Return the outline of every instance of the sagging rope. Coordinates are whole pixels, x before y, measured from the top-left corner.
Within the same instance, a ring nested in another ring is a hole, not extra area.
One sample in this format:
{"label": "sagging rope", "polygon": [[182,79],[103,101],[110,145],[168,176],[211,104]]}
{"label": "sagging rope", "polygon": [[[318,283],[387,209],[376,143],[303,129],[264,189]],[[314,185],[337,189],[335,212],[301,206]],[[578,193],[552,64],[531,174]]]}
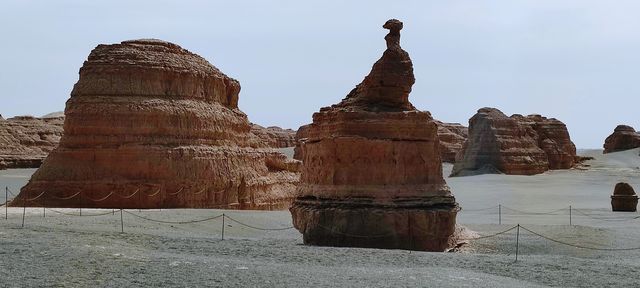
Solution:
{"label": "sagging rope", "polygon": [[521,214],[530,215],[553,215],[551,214],[558,215],[554,213],[566,210],[570,207],[567,207],[569,206],[562,208],[547,212],[532,212],[520,210],[515,209],[507,207],[503,205],[501,207],[505,209],[513,211]]}
{"label": "sagging rope", "polygon": [[33,198],[28,199],[30,198],[28,198],[23,200],[24,201],[30,202],[36,200],[44,195],[46,191],[41,191],[43,192],[39,195]]}
{"label": "sagging rope", "polygon": [[247,227],[258,230],[267,231],[279,231],[293,229],[294,227],[292,226],[280,228],[262,228],[243,223],[229,216],[225,215],[226,218],[234,222]]}
{"label": "sagging rope", "polygon": [[499,205],[495,205],[495,206],[485,208],[477,209],[468,209],[462,208],[461,211],[471,211],[469,212],[484,211],[491,210],[499,207]]}
{"label": "sagging rope", "polygon": [[216,216],[202,219],[186,221],[169,221],[153,219],[149,218],[124,210],[122,210],[126,213],[145,220],[159,223],[172,224],[187,224],[203,222],[216,219],[224,216],[223,214]]}
{"label": "sagging rope", "polygon": [[78,191],[78,192],[70,196],[64,197],[59,197],[52,195],[50,196],[53,198],[60,200],[68,200],[73,198],[79,195],[82,191]]}
{"label": "sagging rope", "polygon": [[114,194],[114,191],[111,191],[109,194],[102,198],[96,199],[91,198],[91,197],[86,196],[84,197],[94,202],[100,202],[105,200]]}
{"label": "sagging rope", "polygon": [[180,188],[177,192],[173,193],[168,193],[168,195],[176,195],[182,192],[184,188],[183,186],[182,188]]}
{"label": "sagging rope", "polygon": [[119,195],[120,197],[124,199],[128,199],[132,197],[138,193],[140,189],[138,187],[138,189],[134,191],[131,195],[125,196]]}
{"label": "sagging rope", "polygon": [[640,250],[640,247],[630,248],[602,248],[592,247],[576,244],[574,244],[555,239],[552,238],[531,230],[527,228],[520,225],[519,227],[526,231],[527,231],[535,235],[550,241],[560,244],[577,248],[592,250],[603,251],[623,251]]}
{"label": "sagging rope", "polygon": [[63,215],[80,217],[84,217],[89,216],[87,217],[96,216],[105,216],[103,215],[113,214],[113,211],[97,214],[84,214],[80,215],[78,214],[68,213],[64,212],[49,208],[45,208],[45,209],[53,212],[59,214]]}
{"label": "sagging rope", "polygon": [[147,197],[151,197],[155,196],[161,192],[161,188],[157,188],[159,189],[154,193],[152,194],[148,194]]}
{"label": "sagging rope", "polygon": [[616,222],[634,220],[640,218],[640,216],[632,217],[633,218],[617,219],[609,219],[597,217],[587,214],[581,210],[579,209],[575,209],[574,207],[573,211],[575,211],[584,216],[588,217],[592,219],[604,221]]}

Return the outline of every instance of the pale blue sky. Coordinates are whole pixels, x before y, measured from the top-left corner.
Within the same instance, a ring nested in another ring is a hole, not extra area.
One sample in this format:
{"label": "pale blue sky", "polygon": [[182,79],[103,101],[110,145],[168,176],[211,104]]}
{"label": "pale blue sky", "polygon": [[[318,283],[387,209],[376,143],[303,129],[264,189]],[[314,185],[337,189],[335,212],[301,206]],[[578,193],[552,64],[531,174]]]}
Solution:
{"label": "pale blue sky", "polygon": [[619,122],[640,128],[639,106],[640,102],[640,1],[539,0],[461,1],[145,1],[51,1],[3,0],[0,6],[0,22],[2,42],[0,46],[0,114],[6,117],[25,114],[38,115],[63,110],[84,59],[96,45],[140,38],[157,38],[173,42],[204,57],[228,75],[239,80],[242,86],[239,106],[255,123],[292,128],[310,122],[312,113],[343,98],[368,72],[385,48],[383,24],[390,17],[404,21],[401,44],[411,55],[417,80],[410,99],[418,109],[431,111],[434,117],[443,121],[465,123],[481,106],[497,107],[507,114],[539,114],[560,119],[568,125],[572,139],[579,148],[598,148]]}

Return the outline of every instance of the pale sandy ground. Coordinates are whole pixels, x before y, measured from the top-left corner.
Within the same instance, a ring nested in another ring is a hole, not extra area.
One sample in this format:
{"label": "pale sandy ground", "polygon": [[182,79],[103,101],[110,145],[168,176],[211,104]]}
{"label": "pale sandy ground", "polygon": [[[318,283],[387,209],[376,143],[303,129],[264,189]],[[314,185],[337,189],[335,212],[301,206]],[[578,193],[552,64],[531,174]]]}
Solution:
{"label": "pale sandy ground", "polygon": [[[518,262],[515,262],[515,230],[496,237],[474,241],[459,253],[429,253],[392,250],[315,247],[301,245],[300,233],[292,229],[280,231],[261,231],[242,226],[227,219],[225,223],[225,240],[221,240],[221,218],[194,224],[168,224],[149,222],[124,212],[124,233],[120,233],[120,213],[108,214],[109,210],[83,210],[83,215],[103,213],[108,215],[87,217],[60,215],[49,209],[43,219],[42,209],[26,209],[25,227],[21,228],[22,208],[9,208],[9,219],[5,220],[3,207],[0,216],[0,287],[133,287],[137,286],[218,287],[543,287],[640,287],[640,250],[624,251],[595,251],[576,248],[551,242],[521,230]],[[532,230],[562,241],[592,247],[640,247],[640,219],[632,219],[640,214],[610,212],[609,196],[616,182],[627,181],[640,190],[640,158],[637,149],[603,156],[599,150],[579,152],[597,157],[589,170],[554,171],[535,176],[487,175],[447,179],[463,209],[457,221],[484,236],[507,229],[518,223]],[[145,211],[129,210],[133,214],[171,221],[202,219],[224,213],[236,219],[258,227],[286,228],[291,225],[290,213],[283,211],[271,212],[204,210],[164,210]],[[26,182],[33,169],[0,171],[0,186],[13,185],[15,191]],[[508,209],[538,212],[564,209],[547,215],[528,215]],[[498,225],[498,204],[502,204],[502,225]],[[568,205],[572,205],[573,226],[569,226]],[[78,209],[56,209],[61,212],[78,214]],[[452,166],[445,164],[445,175]]]}

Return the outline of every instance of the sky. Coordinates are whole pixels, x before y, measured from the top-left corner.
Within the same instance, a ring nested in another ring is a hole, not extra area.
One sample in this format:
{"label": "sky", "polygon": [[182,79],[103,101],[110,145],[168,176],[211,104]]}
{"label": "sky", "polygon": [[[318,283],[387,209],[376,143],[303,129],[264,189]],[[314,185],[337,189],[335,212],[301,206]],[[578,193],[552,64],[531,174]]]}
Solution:
{"label": "sky", "polygon": [[572,139],[578,148],[599,148],[618,123],[640,128],[639,106],[640,102],[640,1],[561,0],[367,1],[312,0],[304,1],[201,1],[69,0],[53,1],[3,0],[0,11],[0,113],[6,118],[18,115],[40,115],[63,110],[84,60],[96,45],[142,38],[156,38],[172,42],[202,56],[229,76],[239,80],[242,86],[239,105],[252,122],[265,126],[277,126],[294,129],[311,121],[312,114],[321,108],[338,102],[366,76],[385,48],[383,23],[388,19],[397,18],[405,23],[400,44],[411,55],[416,81],[409,99],[418,109],[430,111],[434,118],[446,122],[468,123],[468,119],[481,107],[495,107],[507,114],[538,114],[559,119],[567,125]]}

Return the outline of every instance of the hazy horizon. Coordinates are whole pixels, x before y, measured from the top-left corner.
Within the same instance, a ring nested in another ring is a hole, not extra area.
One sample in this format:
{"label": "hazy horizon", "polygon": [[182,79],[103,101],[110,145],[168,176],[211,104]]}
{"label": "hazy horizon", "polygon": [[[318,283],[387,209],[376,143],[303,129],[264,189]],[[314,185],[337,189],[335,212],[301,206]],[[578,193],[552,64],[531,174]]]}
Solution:
{"label": "hazy horizon", "polygon": [[565,1],[539,0],[519,1],[403,1],[394,3],[379,1],[274,1],[270,2],[230,1],[213,2],[199,1],[27,1],[7,0],[0,12],[0,24],[3,28],[4,40],[0,55],[1,114],[6,118],[18,115],[40,115],[63,110],[83,62],[95,46],[142,38],[156,38],[172,42],[202,56],[226,74],[240,81],[242,87],[239,105],[252,122],[265,126],[277,126],[294,129],[311,121],[312,114],[321,108],[339,102],[368,72],[385,49],[383,23],[392,17],[404,21],[401,45],[412,57],[416,81],[409,100],[419,109],[430,111],[434,118],[446,122],[457,122],[467,125],[468,120],[480,107],[495,107],[507,114],[538,114],[559,119],[567,125],[572,139],[578,148],[601,148],[604,140],[619,123],[640,128],[638,110],[640,86],[634,76],[640,75],[640,32],[639,1]]}

